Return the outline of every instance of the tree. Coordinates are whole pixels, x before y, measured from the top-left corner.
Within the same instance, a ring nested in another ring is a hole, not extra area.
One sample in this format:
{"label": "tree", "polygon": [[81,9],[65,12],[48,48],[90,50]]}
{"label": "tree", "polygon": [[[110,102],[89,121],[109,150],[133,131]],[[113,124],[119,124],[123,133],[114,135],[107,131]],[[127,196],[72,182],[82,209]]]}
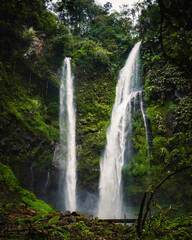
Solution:
{"label": "tree", "polygon": [[109,14],[112,7],[112,4],[110,2],[106,2],[108,3],[104,4],[104,9],[106,12],[106,14]]}
{"label": "tree", "polygon": [[192,32],[191,23],[192,7],[192,1],[180,0],[178,1],[174,0],[170,0],[165,2],[164,0],[158,0],[158,4],[160,9],[161,14],[161,18],[160,37],[162,50],[167,60],[177,65],[189,75],[192,77],[192,72],[191,67],[192,61],[191,57],[190,57],[192,53],[191,46]]}

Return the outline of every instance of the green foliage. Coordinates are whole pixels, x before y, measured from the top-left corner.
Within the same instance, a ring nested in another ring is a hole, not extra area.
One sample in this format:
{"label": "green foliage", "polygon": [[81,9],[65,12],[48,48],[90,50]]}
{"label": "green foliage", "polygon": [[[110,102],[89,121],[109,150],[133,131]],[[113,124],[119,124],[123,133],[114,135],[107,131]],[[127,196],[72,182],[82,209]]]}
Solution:
{"label": "green foliage", "polygon": [[[143,9],[141,16],[139,18],[139,23],[138,25],[143,42],[142,47],[142,60],[143,70],[146,77],[146,91],[147,101],[163,102],[174,95],[176,90],[189,93],[191,89],[190,67],[189,60],[190,52],[186,49],[190,49],[189,44],[191,37],[189,29],[185,27],[190,23],[185,18],[186,25],[179,28],[176,23],[180,21],[183,17],[177,19],[183,9],[184,5],[174,7],[178,4],[172,3],[175,1],[169,1],[169,5],[162,1],[153,4],[149,2],[148,8]],[[171,20],[171,27],[169,20],[171,15]]]}
{"label": "green foliage", "polygon": [[153,63],[152,67],[148,72],[145,85],[146,89],[147,101],[148,102],[152,100],[162,103],[161,102],[165,101],[165,99],[170,98],[174,93],[175,95],[175,90],[181,91],[185,92],[190,90],[190,79],[186,78],[186,77],[183,73],[178,71],[178,68],[169,64],[159,67],[159,62],[161,63],[162,59],[161,61],[157,61],[156,63]]}
{"label": "green foliage", "polygon": [[21,188],[19,192],[19,193],[22,198],[29,199],[32,201],[35,201],[36,199],[36,198],[35,194],[28,190],[24,189]]}
{"label": "green foliage", "polygon": [[9,166],[3,165],[1,162],[0,165],[0,180],[1,184],[5,184],[10,191],[12,192],[17,190],[18,186],[18,180],[17,180]]}
{"label": "green foliage", "polygon": [[45,149],[47,148],[45,146],[41,146],[40,145],[41,149],[35,156],[38,158],[34,161],[34,164],[40,168],[45,169],[50,165],[53,158],[53,151],[49,149]]}
{"label": "green foliage", "polygon": [[81,239],[85,237],[88,238],[92,239],[92,236],[95,234],[89,230],[89,229],[83,221],[80,221],[76,223],[73,223],[71,227],[74,231],[75,228],[78,233],[79,233],[77,237],[76,235],[77,239]]}
{"label": "green foliage", "polygon": [[[133,40],[130,34],[132,27],[128,12],[109,14],[109,6],[104,8],[98,6],[92,1],[76,0],[72,2],[66,1],[57,4],[60,14],[55,15],[46,9],[45,5],[49,1],[26,1],[22,2],[15,1],[9,2],[2,0],[0,27],[2,34],[0,38],[0,57],[2,61],[0,80],[2,84],[0,95],[3,110],[0,114],[3,120],[0,124],[0,128],[3,133],[3,147],[1,153],[2,158],[13,167],[15,172],[20,178],[21,163],[31,164],[32,160],[38,168],[48,168],[53,156],[53,147],[59,136],[58,115],[58,98],[52,97],[58,95],[59,80],[58,72],[64,57],[70,55],[73,59],[73,67],[75,78],[75,92],[77,107],[77,143],[79,147],[78,152],[79,159],[78,164],[80,179],[87,184],[91,180],[90,188],[96,189],[99,175],[99,160],[105,144],[106,129],[109,124],[110,113],[115,94],[115,83],[119,68],[121,67],[132,45]],[[5,128],[9,129],[13,134],[6,138]],[[89,176],[82,180],[86,171]]]}
{"label": "green foliage", "polygon": [[19,195],[20,195],[22,200],[25,205],[32,209],[41,214],[46,214],[55,213],[56,211],[49,205],[43,201],[36,198],[34,194],[31,192],[24,189],[22,189],[19,191]]}
{"label": "green foliage", "polygon": [[135,153],[132,158],[131,160],[132,170],[132,174],[135,176],[143,176],[147,173],[149,166],[148,160],[149,161],[147,154],[147,145],[145,133],[144,125],[142,116],[140,111],[138,111],[134,114],[132,122],[133,134],[132,140],[133,144],[133,148],[135,149]]}
{"label": "green foliage", "polygon": [[[1,100],[1,106],[3,110],[0,114],[2,119],[0,126],[3,141],[5,141],[2,147],[1,153],[2,159],[7,159],[7,164],[9,161],[11,165],[14,166],[14,170],[19,178],[19,170],[17,173],[18,166],[22,161],[30,162],[33,156],[31,155],[35,155],[37,165],[42,168],[50,164],[53,156],[53,153],[48,145],[49,145],[52,140],[56,140],[59,136],[58,125],[52,125],[52,121],[48,114],[53,115],[54,112],[49,112],[42,97],[36,96],[32,94],[32,90],[27,86],[26,88],[25,81],[21,74],[15,71],[15,69],[9,69],[9,65],[5,65],[1,64],[2,77]],[[5,138],[4,128],[12,129],[12,133]],[[31,150],[25,148],[27,142],[30,146]],[[30,144],[33,138],[36,142],[35,145]],[[52,119],[54,120],[58,116],[57,112]],[[32,150],[34,147],[34,154]]]}
{"label": "green foliage", "polygon": [[63,56],[69,54],[74,46],[74,41],[73,37],[70,32],[68,28],[64,25],[63,24],[59,24],[57,27],[57,31],[56,34],[54,34],[50,40],[50,44],[52,45],[52,51],[54,54],[54,59],[51,60],[55,61],[53,63],[55,66],[55,62],[59,64],[60,65],[63,59]]}
{"label": "green foliage", "polygon": [[165,103],[167,104],[153,104],[155,103],[151,102],[150,106],[147,107],[147,116],[150,121],[152,130],[153,137],[160,136],[164,136],[169,137],[173,136],[173,134],[174,128],[172,123],[175,118],[175,114],[177,105],[174,101],[170,101],[170,100]]}
{"label": "green foliage", "polygon": [[120,14],[116,12],[117,13],[113,13],[108,16],[102,15],[97,16],[93,25],[92,24],[91,33],[91,37],[96,41],[100,40],[98,41],[102,42],[102,45],[106,48],[113,53],[112,57],[120,60],[120,54],[118,53],[124,54],[128,52],[128,48],[130,51],[131,43],[130,45],[131,39],[131,37],[130,32],[132,28],[130,18],[129,16],[123,14]]}
{"label": "green foliage", "polygon": [[99,175],[99,160],[105,144],[106,131],[109,124],[109,121],[112,104],[114,100],[115,92],[114,72],[110,71],[111,62],[109,57],[110,53],[100,46],[101,45],[89,40],[86,40],[81,43],[77,43],[76,47],[79,47],[74,52],[73,59],[76,65],[75,70],[75,81],[75,93],[77,113],[77,146],[81,146],[77,149],[79,161],[78,162],[79,184],[85,188],[85,186],[90,190],[96,190],[98,185]]}
{"label": "green foliage", "polygon": [[160,209],[159,208],[159,212],[149,221],[148,221],[146,226],[142,234],[142,239],[147,239],[151,240],[156,239],[164,240],[173,239],[177,239],[181,240],[186,239],[190,239],[192,228],[192,222],[191,217],[182,216],[182,217],[172,219],[172,218],[166,216],[169,210],[162,211],[164,210]]}
{"label": "green foliage", "polygon": [[[1,120],[0,124],[1,144],[0,156],[4,162],[13,166],[18,175],[23,162],[30,164],[33,159],[35,166],[42,168],[49,167],[53,154],[53,146],[50,142],[57,142],[59,137],[58,116],[58,100],[54,95],[59,95],[57,90],[59,83],[58,70],[63,60],[63,56],[70,55],[73,59],[73,68],[75,76],[75,93],[77,109],[78,180],[79,186],[91,190],[97,190],[98,185],[100,156],[104,148],[107,128],[110,122],[110,113],[115,94],[115,84],[118,71],[123,64],[135,39],[132,39],[131,12],[134,18],[135,11],[124,7],[122,12],[109,14],[109,3],[103,8],[92,1],[75,0],[58,2],[64,24],[58,22],[58,18],[46,9],[45,5],[46,1],[1,1],[0,15],[0,81],[1,87],[0,91],[1,109],[0,114]],[[191,82],[191,41],[192,37],[190,21],[191,11],[191,2],[171,0],[167,1],[162,0],[154,3],[145,0],[142,4],[143,8],[137,25],[142,41],[142,71],[144,75],[147,107],[147,116],[150,121],[153,135],[150,176],[152,180],[159,177],[163,172],[183,166],[191,164],[192,159],[191,132],[192,121]],[[148,181],[149,167],[147,153],[147,146],[141,113],[137,113],[132,119],[133,131],[132,143],[133,147],[133,156],[123,169],[123,178],[126,195],[138,204],[142,192]],[[186,229],[190,223],[189,219],[167,219],[162,209],[158,208],[159,212],[149,224],[143,234],[142,239],[160,239],[189,238],[190,230]],[[7,185],[8,189],[12,192],[19,190],[19,194],[25,204],[42,214],[54,212],[52,208],[41,201],[36,199],[35,195],[18,187],[17,181],[10,169],[0,163],[0,181]],[[44,230],[57,232],[62,238],[67,239],[74,229],[78,233],[75,239],[86,238],[93,238],[94,229],[90,229],[83,221],[72,224],[68,232],[52,226],[59,222],[59,216],[51,217],[48,222],[48,227],[43,226]],[[186,194],[189,187],[183,180],[191,181],[189,173],[179,179],[182,183],[182,191],[190,200],[190,192]],[[176,189],[180,185],[176,183],[171,192],[178,200],[180,196]],[[38,222],[39,218],[35,218],[29,223]],[[109,233],[108,227],[101,230]],[[162,13],[162,9],[165,17],[162,21]],[[135,239],[135,234],[129,238]],[[165,192],[170,188],[164,187]],[[164,60],[164,55],[169,57]],[[179,100],[177,96],[183,96]]]}
{"label": "green foliage", "polygon": [[59,220],[60,216],[56,216],[50,219],[49,220],[48,225],[50,225],[50,226],[54,224]]}
{"label": "green foliage", "polygon": [[82,42],[78,48],[80,47],[81,48],[76,51],[74,51],[72,57],[73,57],[76,64],[82,68],[86,69],[86,71],[89,71],[88,73],[90,74],[90,70],[91,71],[95,71],[99,66],[100,70],[100,71],[109,70],[110,61],[109,60],[110,54],[106,49],[102,48],[101,44],[98,44],[91,40],[87,40]]}
{"label": "green foliage", "polygon": [[191,132],[192,128],[192,99],[191,95],[189,96],[187,96],[181,99],[178,106],[176,110],[176,118],[174,122],[174,126],[177,132],[178,131],[186,132]]}
{"label": "green foliage", "polygon": [[137,111],[133,114],[132,119],[132,137],[131,142],[132,140],[133,153],[130,160],[129,161],[123,168],[122,174],[125,196],[129,202],[131,198],[131,202],[134,203],[134,206],[137,206],[139,203],[138,199],[140,199],[142,193],[146,187],[148,182],[149,166],[149,162],[147,145],[144,126],[143,118],[141,113],[139,109],[137,109]]}
{"label": "green foliage", "polygon": [[[164,54],[168,60],[179,67],[183,71],[184,71],[191,77],[192,74],[191,69],[191,44],[192,34],[190,22],[188,17],[192,12],[192,7],[191,2],[181,1],[178,7],[174,0],[170,0],[168,5],[163,2],[165,1],[159,1],[159,6],[161,10],[161,43]],[[169,20],[171,15],[171,21]],[[184,11],[186,13],[183,15]]]}
{"label": "green foliage", "polygon": [[[148,158],[145,158],[142,164],[140,159],[139,156],[136,155],[132,160],[133,168],[132,174],[135,176],[142,176],[146,174],[146,171],[147,173],[149,168],[148,164],[149,166],[148,162]],[[140,161],[138,161],[139,159]]]}
{"label": "green foliage", "polygon": [[153,139],[153,154],[154,164],[158,164],[162,163],[168,159],[169,157],[169,151],[167,150],[168,144],[168,140],[164,137],[157,137]]}
{"label": "green foliage", "polygon": [[182,133],[178,133],[174,134],[174,137],[169,140],[169,145],[171,150],[173,150],[170,153],[170,162],[169,164],[176,167],[176,168],[180,166],[190,164],[192,160],[191,156],[191,134],[180,132]]}
{"label": "green foliage", "polygon": [[[150,121],[153,139],[151,153],[151,169],[150,176],[152,182],[159,178],[162,173],[168,172],[191,164],[191,99],[191,71],[190,56],[191,28],[189,19],[186,17],[191,11],[191,4],[180,0],[178,6],[174,0],[167,1],[161,0],[156,2],[150,1],[143,2],[144,7],[139,18],[138,24],[140,35],[143,39],[141,48],[142,70],[143,77],[145,78],[145,91],[147,110],[147,116]],[[170,185],[166,184],[158,197],[163,204],[170,203],[172,199],[173,203],[181,204],[182,194],[186,195],[186,206],[189,198],[187,197],[188,187],[188,182],[191,178],[189,172],[174,179],[174,184]],[[152,239],[174,239],[173,235],[166,237],[162,228],[162,232],[156,235],[150,235],[148,231],[143,239],[147,238]],[[180,15],[188,3],[188,9],[185,16]],[[185,208],[184,212],[190,211]]]}
{"label": "green foliage", "polygon": [[[55,213],[55,210],[50,206],[44,202],[40,200],[37,199],[35,195],[31,192],[20,187],[17,179],[14,175],[11,169],[7,166],[0,163],[0,183],[1,185],[5,185],[7,189],[6,190],[7,193],[10,192],[8,195],[9,197],[8,199],[4,199],[3,201],[12,202],[14,202],[16,199],[14,199],[17,195],[17,198],[18,202],[20,198],[22,202],[32,209],[40,213],[45,214],[51,213]],[[14,198],[12,197],[13,195],[14,197]]]}

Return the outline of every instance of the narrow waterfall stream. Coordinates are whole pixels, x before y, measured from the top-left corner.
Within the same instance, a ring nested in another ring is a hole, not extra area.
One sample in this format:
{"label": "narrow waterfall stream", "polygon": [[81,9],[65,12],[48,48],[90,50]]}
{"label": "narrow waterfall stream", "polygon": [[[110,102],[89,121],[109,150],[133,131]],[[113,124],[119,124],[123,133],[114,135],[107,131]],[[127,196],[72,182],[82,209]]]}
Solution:
{"label": "narrow waterfall stream", "polygon": [[33,170],[34,166],[33,162],[31,166],[30,166],[31,180],[31,190],[33,193],[34,189],[34,175]]}
{"label": "narrow waterfall stream", "polygon": [[129,55],[124,67],[120,70],[118,81],[116,88],[116,95],[115,102],[113,106],[111,118],[111,123],[107,131],[107,140],[105,148],[104,155],[101,159],[100,163],[101,175],[100,173],[99,192],[98,218],[121,218],[123,214],[122,211],[122,192],[121,188],[122,176],[122,168],[129,153],[129,148],[127,139],[131,133],[131,101],[141,90],[138,73],[138,60],[139,54],[140,42],[138,42],[133,48]]}
{"label": "narrow waterfall stream", "polygon": [[48,187],[50,183],[50,173],[48,169],[47,174],[47,178],[45,184],[45,200],[43,201],[47,202],[47,199]]}
{"label": "narrow waterfall stream", "polygon": [[139,95],[140,101],[140,107],[144,123],[145,131],[146,140],[147,144],[147,153],[149,161],[149,169],[150,167],[150,150],[149,139],[148,132],[147,119],[146,110],[145,112],[144,106],[142,93],[141,91]]}
{"label": "narrow waterfall stream", "polygon": [[71,70],[71,59],[67,57],[64,59],[64,63],[62,71],[61,83],[60,88],[60,138],[62,158],[61,165],[60,182],[59,187],[59,191],[63,200],[63,204],[62,205],[61,210],[68,210],[72,211],[76,210],[76,145],[75,140],[76,136],[75,131],[75,120],[76,122],[75,113],[74,103],[73,96],[73,78]]}

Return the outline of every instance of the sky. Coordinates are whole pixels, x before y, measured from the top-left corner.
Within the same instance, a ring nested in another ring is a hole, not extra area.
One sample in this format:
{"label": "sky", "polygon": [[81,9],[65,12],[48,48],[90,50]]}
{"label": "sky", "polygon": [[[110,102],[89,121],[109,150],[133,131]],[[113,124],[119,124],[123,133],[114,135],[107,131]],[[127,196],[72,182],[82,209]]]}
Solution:
{"label": "sky", "polygon": [[[124,5],[122,4],[126,5],[129,5],[130,8],[133,7],[131,6],[137,2],[142,2],[142,0],[95,0],[95,2],[103,6],[104,4],[108,2],[112,3],[113,8],[111,8],[117,11],[120,11],[119,5],[120,6]],[[58,1],[59,0],[53,0],[54,3]]]}
{"label": "sky", "polygon": [[137,2],[139,2],[139,0],[95,0],[96,3],[98,3],[103,6],[106,2],[108,2],[112,3],[113,7],[113,9],[117,10],[115,11],[120,11],[119,6],[122,6],[123,4],[125,5],[129,5],[130,8],[133,7],[131,6]]}

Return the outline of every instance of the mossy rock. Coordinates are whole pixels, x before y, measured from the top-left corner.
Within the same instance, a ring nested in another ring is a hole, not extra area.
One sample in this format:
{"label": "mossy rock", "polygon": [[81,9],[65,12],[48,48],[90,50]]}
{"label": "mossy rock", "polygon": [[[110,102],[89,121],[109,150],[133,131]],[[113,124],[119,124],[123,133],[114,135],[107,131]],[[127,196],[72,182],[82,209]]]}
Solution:
{"label": "mossy rock", "polygon": [[19,183],[17,179],[14,175],[10,167],[1,163],[0,164],[0,181],[1,183],[6,185],[8,187],[9,191],[13,192],[14,191],[18,189],[18,185]]}
{"label": "mossy rock", "polygon": [[19,204],[23,205],[23,204],[39,213],[44,214],[55,213],[56,211],[53,207],[41,200],[37,199],[35,195],[31,192],[20,187],[17,179],[14,175],[10,167],[0,163],[0,182],[1,186],[0,190],[5,193],[6,200],[0,193],[0,203],[14,203],[15,201]]}

